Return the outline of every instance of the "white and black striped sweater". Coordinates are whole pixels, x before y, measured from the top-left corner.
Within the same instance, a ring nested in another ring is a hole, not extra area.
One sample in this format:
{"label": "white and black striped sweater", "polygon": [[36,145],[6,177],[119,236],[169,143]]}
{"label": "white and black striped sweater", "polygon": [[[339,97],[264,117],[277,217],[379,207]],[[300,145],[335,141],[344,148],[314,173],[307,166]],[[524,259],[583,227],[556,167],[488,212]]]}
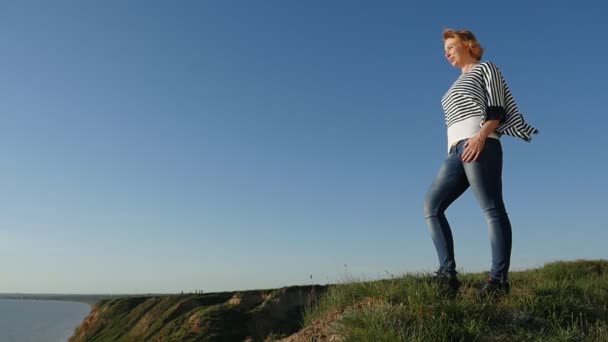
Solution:
{"label": "white and black striped sweater", "polygon": [[491,136],[499,137],[503,134],[521,138],[526,141],[530,141],[533,134],[537,134],[538,130],[525,122],[523,116],[518,109],[511,93],[497,66],[487,61],[477,65],[457,79],[443,97],[441,102],[445,113],[445,118],[448,129],[448,150],[453,143],[460,140],[469,138],[476,134],[486,120],[500,119],[500,123]]}

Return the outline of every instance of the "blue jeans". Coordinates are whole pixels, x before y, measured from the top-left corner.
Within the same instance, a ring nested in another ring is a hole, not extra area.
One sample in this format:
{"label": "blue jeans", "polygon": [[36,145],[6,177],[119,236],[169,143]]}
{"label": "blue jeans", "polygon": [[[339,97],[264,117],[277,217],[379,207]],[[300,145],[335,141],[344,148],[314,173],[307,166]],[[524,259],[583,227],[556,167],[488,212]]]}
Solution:
{"label": "blue jeans", "polygon": [[440,271],[456,276],[456,264],[454,256],[454,247],[451,229],[445,215],[445,211],[451,203],[457,199],[470,185],[473,190],[488,223],[492,255],[491,277],[495,280],[502,281],[507,280],[507,274],[509,270],[512,240],[512,230],[502,197],[502,147],[499,139],[488,138],[477,162],[464,163],[461,158],[465,147],[466,139],[459,142],[450,149],[448,157],[443,163],[427,193],[424,204],[425,218],[439,258]]}

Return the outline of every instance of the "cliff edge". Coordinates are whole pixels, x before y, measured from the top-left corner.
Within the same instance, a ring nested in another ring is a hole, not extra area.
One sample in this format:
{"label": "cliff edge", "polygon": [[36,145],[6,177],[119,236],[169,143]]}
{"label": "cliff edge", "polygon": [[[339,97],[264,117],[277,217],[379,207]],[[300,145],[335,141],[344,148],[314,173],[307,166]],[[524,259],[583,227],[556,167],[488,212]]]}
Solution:
{"label": "cliff edge", "polygon": [[293,286],[279,289],[181,295],[131,297],[103,300],[94,306],[92,310],[76,330],[69,342],[93,341],[263,341],[272,336],[285,336],[296,332],[301,328],[304,310],[312,307],[317,300],[326,290],[327,286]]}

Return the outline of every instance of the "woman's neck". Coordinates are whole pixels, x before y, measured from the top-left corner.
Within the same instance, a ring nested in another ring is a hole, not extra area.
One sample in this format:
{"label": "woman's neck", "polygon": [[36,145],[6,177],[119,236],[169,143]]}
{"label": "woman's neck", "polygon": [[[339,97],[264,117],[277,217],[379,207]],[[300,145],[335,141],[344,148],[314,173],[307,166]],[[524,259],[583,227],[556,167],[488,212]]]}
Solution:
{"label": "woman's neck", "polygon": [[462,73],[462,74],[466,74],[467,73],[473,68],[480,63],[478,62],[480,61],[472,61],[466,64],[461,67]]}

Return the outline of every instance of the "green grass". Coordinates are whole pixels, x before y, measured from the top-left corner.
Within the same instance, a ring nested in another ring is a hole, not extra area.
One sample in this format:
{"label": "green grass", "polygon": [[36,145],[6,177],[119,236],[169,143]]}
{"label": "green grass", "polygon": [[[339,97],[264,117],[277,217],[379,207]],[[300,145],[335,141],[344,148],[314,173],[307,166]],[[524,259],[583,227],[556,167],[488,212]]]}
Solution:
{"label": "green grass", "polygon": [[349,282],[331,287],[316,306],[305,313],[305,326],[332,310],[338,310],[344,313],[334,328],[348,341],[608,341],[608,261],[576,261],[571,262],[555,262],[538,269],[509,274],[512,290],[509,296],[496,300],[480,300],[475,295],[475,289],[481,287],[486,278],[486,274],[465,274],[460,276],[463,285],[457,298],[453,300],[442,297],[437,288],[428,282],[429,275],[424,274],[408,275],[390,280]]}

